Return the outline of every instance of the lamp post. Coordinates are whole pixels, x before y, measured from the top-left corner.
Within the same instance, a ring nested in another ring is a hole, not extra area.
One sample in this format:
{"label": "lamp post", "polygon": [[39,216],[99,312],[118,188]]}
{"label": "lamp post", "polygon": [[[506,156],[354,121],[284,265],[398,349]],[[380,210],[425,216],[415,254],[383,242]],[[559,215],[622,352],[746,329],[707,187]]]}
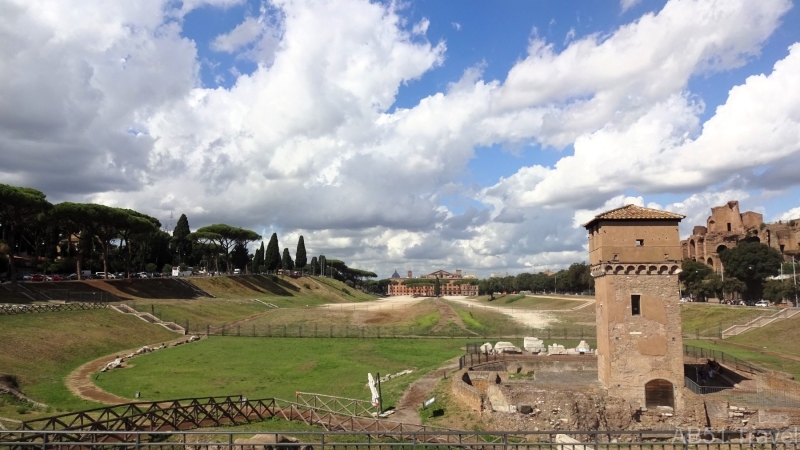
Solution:
{"label": "lamp post", "polygon": [[792,256],[793,274],[795,289],[795,307],[799,306],[798,305],[798,300],[797,283],[795,261],[794,255]]}

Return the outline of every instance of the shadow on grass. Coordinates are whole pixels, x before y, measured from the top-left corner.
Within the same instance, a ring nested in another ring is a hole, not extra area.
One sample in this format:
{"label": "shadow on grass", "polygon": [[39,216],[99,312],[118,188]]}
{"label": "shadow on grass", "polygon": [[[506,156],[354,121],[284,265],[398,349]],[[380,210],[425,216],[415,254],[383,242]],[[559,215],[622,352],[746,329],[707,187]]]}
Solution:
{"label": "shadow on grass", "polygon": [[167,278],[155,279],[133,279],[105,280],[105,282],[122,292],[129,295],[142,298],[155,299],[192,299],[197,298],[197,293],[188,286],[175,280]]}
{"label": "shadow on grass", "polygon": [[299,292],[300,289],[277,276],[265,275],[241,275],[239,276],[231,276],[230,280],[243,286],[251,290],[262,293],[267,293],[278,296],[293,296],[294,294],[289,291]]}

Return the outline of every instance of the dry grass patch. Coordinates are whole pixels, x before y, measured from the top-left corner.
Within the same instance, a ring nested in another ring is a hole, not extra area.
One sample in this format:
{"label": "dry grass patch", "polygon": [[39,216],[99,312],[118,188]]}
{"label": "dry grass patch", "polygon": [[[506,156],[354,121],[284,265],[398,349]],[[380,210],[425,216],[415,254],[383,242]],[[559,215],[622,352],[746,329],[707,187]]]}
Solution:
{"label": "dry grass patch", "polygon": [[207,324],[212,327],[217,326],[270,310],[267,306],[254,300],[242,299],[211,299],[205,298],[190,300],[144,300],[124,302],[128,305],[141,312],[151,313],[162,320],[174,322],[184,327],[188,324],[189,328],[194,331],[201,332]]}

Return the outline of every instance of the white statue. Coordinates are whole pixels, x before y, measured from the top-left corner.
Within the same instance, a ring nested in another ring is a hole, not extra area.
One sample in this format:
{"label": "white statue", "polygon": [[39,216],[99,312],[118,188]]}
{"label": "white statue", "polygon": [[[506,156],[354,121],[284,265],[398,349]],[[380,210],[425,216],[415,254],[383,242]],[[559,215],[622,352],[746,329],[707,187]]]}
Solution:
{"label": "white statue", "polygon": [[368,385],[371,391],[371,397],[372,405],[379,408],[380,402],[380,397],[377,388],[375,380],[371,374],[372,373],[368,373]]}

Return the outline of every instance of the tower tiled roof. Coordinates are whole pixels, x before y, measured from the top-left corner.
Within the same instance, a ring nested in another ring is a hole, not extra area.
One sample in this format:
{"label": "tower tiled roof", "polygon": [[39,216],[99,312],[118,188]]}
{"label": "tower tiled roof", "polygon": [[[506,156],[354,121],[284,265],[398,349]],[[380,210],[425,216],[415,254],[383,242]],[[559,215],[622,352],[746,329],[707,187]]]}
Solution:
{"label": "tower tiled roof", "polygon": [[653,209],[630,204],[619,208],[613,209],[597,215],[583,226],[587,228],[599,220],[682,220],[686,216],[666,211]]}

